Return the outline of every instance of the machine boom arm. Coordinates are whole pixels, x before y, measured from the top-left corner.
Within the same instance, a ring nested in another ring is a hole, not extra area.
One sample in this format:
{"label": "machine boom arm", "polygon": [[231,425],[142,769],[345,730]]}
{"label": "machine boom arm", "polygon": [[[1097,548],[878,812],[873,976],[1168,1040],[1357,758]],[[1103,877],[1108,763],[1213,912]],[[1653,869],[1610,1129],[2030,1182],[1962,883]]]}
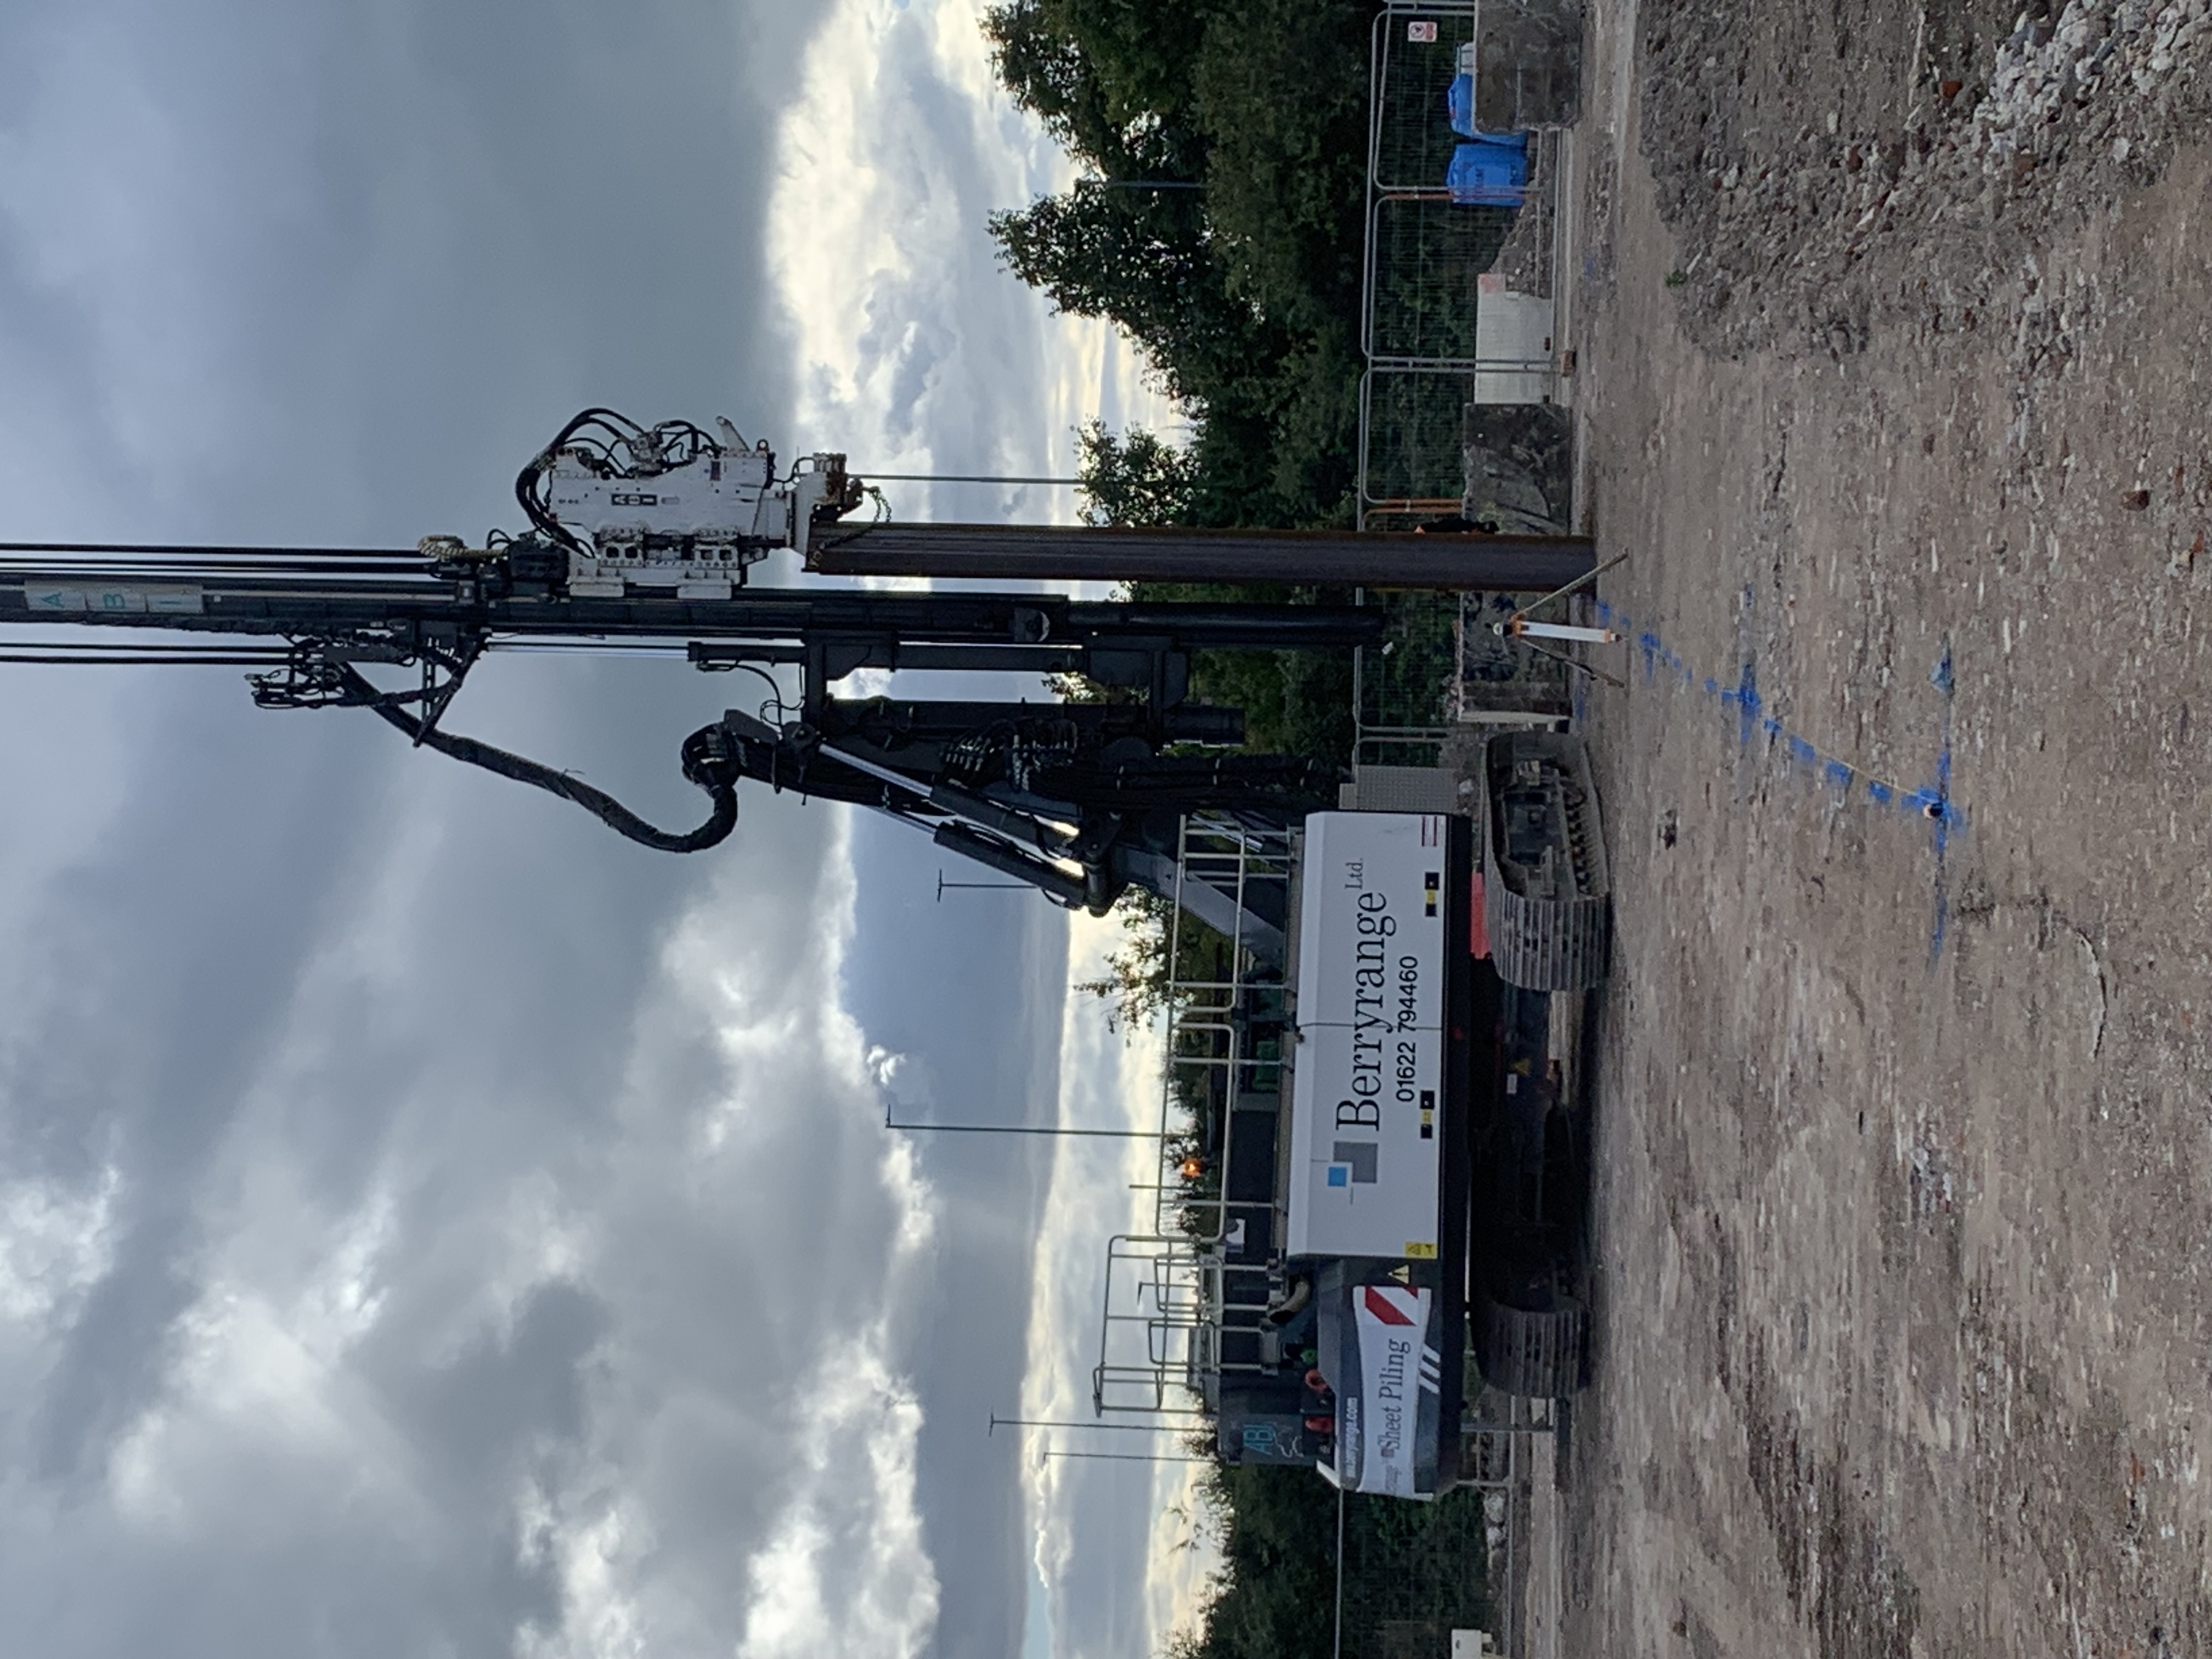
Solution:
{"label": "machine boom arm", "polygon": [[[442,536],[408,550],[0,544],[0,660],[242,662],[264,707],[364,706],[422,745],[565,797],[645,846],[684,852],[717,844],[734,826],[738,778],[869,805],[928,830],[939,844],[1031,881],[1059,902],[1103,910],[1133,881],[1158,890],[1174,878],[1174,824],[1180,813],[1206,808],[1273,821],[1327,802],[1334,770],[1299,760],[1222,752],[1242,738],[1241,714],[1188,705],[1190,653],[1212,647],[1346,648],[1380,640],[1380,613],[1338,605],[1102,602],[1041,592],[888,592],[848,586],[750,586],[750,568],[779,547],[823,574],[1267,580],[1279,583],[1547,586],[1588,566],[1589,543],[1568,538],[1482,544],[1469,538],[842,523],[871,493],[836,454],[811,455],[781,476],[768,447],[678,421],[647,428],[607,410],[588,410],[568,422],[516,480],[529,530],[476,548]],[[566,774],[443,729],[441,720],[468,671],[489,649],[612,642],[679,647],[702,670],[796,668],[797,701],[774,696],[775,723],[733,711],[686,740],[683,770],[713,803],[697,830],[663,831]],[[832,688],[861,669],[1079,674],[1106,691],[1097,703],[843,701]],[[395,689],[363,672],[378,665],[417,677]]]}

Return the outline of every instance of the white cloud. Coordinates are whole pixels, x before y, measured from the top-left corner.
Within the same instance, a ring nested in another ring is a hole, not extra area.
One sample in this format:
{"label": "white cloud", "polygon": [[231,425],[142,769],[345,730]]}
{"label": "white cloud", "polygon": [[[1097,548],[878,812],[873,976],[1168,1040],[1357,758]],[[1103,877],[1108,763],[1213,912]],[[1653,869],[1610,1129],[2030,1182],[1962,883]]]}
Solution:
{"label": "white cloud", "polygon": [[[16,784],[0,848],[0,1595],[21,1650],[630,1653],[790,1650],[905,1655],[928,1644],[941,1577],[915,1490],[921,1410],[896,1320],[946,1225],[905,1141],[885,1139],[867,1038],[839,1003],[854,880],[842,812],[752,792],[727,852],[692,864],[651,860],[546,799],[414,753],[363,717],[257,715],[229,673],[203,681],[9,672],[0,764]],[[356,31],[262,0],[41,2],[0,20],[0,485],[29,532],[397,541],[500,510],[501,479],[576,398],[704,415],[726,386],[783,421],[779,301],[750,283],[752,112],[717,105],[734,7],[385,8]],[[971,4],[837,7],[805,55],[776,198],[777,269],[819,389],[777,445],[837,445],[874,464],[1059,470],[1071,427],[1128,372],[1107,330],[1058,320],[992,265],[979,221],[1052,183],[1060,161],[990,87]],[[630,664],[488,667],[454,711],[459,726],[588,774],[642,805],[696,811],[670,763],[716,689]],[[660,93],[662,118],[575,137],[585,94],[635,110]],[[773,3],[745,27],[788,30]]]}
{"label": "white cloud", "polygon": [[[518,1585],[504,1633],[534,1656],[612,1656],[730,1645],[760,1659],[826,1650],[899,1659],[927,1645],[938,1591],[915,1492],[921,1412],[887,1331],[925,1264],[932,1202],[905,1144],[884,1137],[867,1039],[839,1004],[840,970],[854,935],[854,886],[842,811],[788,805],[756,815],[756,853],[795,831],[767,887],[742,862],[720,866],[677,918],[629,1002],[597,1009],[623,1059],[612,1096],[547,1098],[485,1083],[471,1048],[438,1036],[453,1011],[441,986],[380,978],[391,945],[422,962],[456,915],[451,884],[361,883],[362,950],[322,949],[293,984],[210,1165],[173,1181],[198,1243],[170,1266],[190,1283],[142,1398],[106,1442],[95,1491],[69,1501],[15,1464],[3,1474],[0,1594],[17,1603],[40,1570],[95,1554],[115,1572],[149,1582],[189,1561],[222,1577],[272,1575],[234,1641],[295,1640],[339,1581],[366,1572],[386,1593],[354,1645],[420,1651],[487,1545],[505,1544]],[[85,1192],[18,1182],[0,1194],[0,1288],[15,1333],[5,1434],[20,1443],[25,1391],[51,1370],[87,1290],[115,1273],[112,1236],[147,1224],[142,1191],[111,1171]],[[333,1204],[314,1121],[367,1112],[380,1123],[372,1177]],[[54,1648],[128,1650],[111,1609],[87,1601],[43,1627]],[[375,1082],[364,1048],[397,1047],[453,1061]],[[411,810],[445,822],[452,790],[429,784]],[[328,1553],[293,1580],[281,1563],[307,1547]],[[408,858],[420,843],[393,836],[382,856]]]}
{"label": "white cloud", "polygon": [[[1181,1451],[1180,1437],[1030,1430],[1030,1492],[1037,1569],[1051,1595],[1054,1659],[1158,1653],[1170,1633],[1186,1626],[1217,1560],[1209,1540],[1194,1538],[1194,1490],[1202,1466],[1166,1462],[1147,1467],[1073,1460],[1035,1461],[1045,1446],[1169,1454]],[[1140,1188],[1162,1179],[1155,1142],[1133,1139],[1119,1158],[1074,1141],[1055,1159],[1048,1224],[1037,1250],[1031,1353],[1021,1414],[1042,1421],[1150,1422],[1127,1414],[1093,1418],[1091,1369],[1098,1361],[1107,1242],[1113,1234],[1149,1235],[1154,1228],[1154,1195]],[[1157,1129],[1162,1108],[1158,1030],[1119,1034],[1105,1029],[1105,1004],[1086,993],[1069,996],[1064,1017],[1060,1121],[1070,1126]],[[1103,977],[1109,957],[1126,939],[1121,920],[1082,918],[1074,921],[1068,978],[1071,987]],[[1127,1617],[1102,1628],[1098,1603],[1141,1586]],[[1170,1405],[1188,1404],[1180,1389],[1170,1389]],[[1079,1578],[1085,1595],[1068,1594]]]}
{"label": "white cloud", "polygon": [[111,1165],[87,1188],[77,1190],[40,1181],[0,1183],[0,1320],[35,1328],[65,1312],[106,1272],[111,1258],[111,1222],[119,1176]]}
{"label": "white cloud", "polygon": [[[809,1659],[827,1651],[863,1659],[904,1659],[920,1650],[936,1613],[938,1585],[924,1545],[915,1489],[915,1447],[922,1417],[909,1388],[894,1376],[884,1359],[884,1334],[881,1328],[857,1334],[828,1352],[807,1383],[793,1446],[805,1470],[769,1542],[750,1563],[750,1595],[739,1659]],[[855,1560],[866,1563],[856,1595],[840,1594],[839,1580],[849,1581]]]}
{"label": "white cloud", "polygon": [[[808,444],[848,450],[860,470],[1064,475],[1073,465],[1072,429],[1103,408],[1130,410],[1149,424],[1168,424],[1168,405],[1146,390],[1126,342],[1105,323],[1052,315],[1044,301],[999,269],[980,229],[988,215],[1066,185],[1071,164],[995,83],[973,0],[902,5],[892,0],[839,0],[804,67],[796,102],[784,125],[769,222],[769,262],[801,340],[800,410]],[[900,486],[890,493],[903,517],[1071,519],[1075,503],[1069,490]]]}

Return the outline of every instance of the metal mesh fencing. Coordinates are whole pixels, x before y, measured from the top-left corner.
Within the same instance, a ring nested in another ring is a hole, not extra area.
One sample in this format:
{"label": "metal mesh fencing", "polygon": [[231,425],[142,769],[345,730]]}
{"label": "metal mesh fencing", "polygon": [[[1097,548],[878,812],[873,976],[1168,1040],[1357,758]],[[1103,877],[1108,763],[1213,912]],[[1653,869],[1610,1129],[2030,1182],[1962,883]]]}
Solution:
{"label": "metal mesh fencing", "polygon": [[1383,646],[1361,648],[1355,659],[1354,684],[1357,739],[1353,758],[1358,764],[1428,764],[1448,732],[1458,659],[1458,610],[1456,595],[1427,592],[1395,592],[1363,594],[1363,602],[1384,607],[1390,617]]}
{"label": "metal mesh fencing", "polygon": [[1477,331],[1479,279],[1498,262],[1521,210],[1507,207],[1457,204],[1435,194],[1383,196],[1371,204],[1367,237],[1368,301],[1364,345],[1370,361],[1474,364],[1481,356]]}
{"label": "metal mesh fencing", "polygon": [[1557,204],[1565,140],[1555,130],[1528,133],[1528,194],[1519,207],[1453,200],[1446,179],[1463,135],[1455,130],[1448,94],[1487,15],[1474,0],[1438,5],[1387,5],[1377,19],[1372,46],[1370,131],[1361,329],[1365,365],[1360,392],[1358,498],[1362,528],[1400,527],[1457,510],[1467,489],[1461,434],[1463,410],[1470,403],[1534,404],[1548,401],[1557,380],[1550,306],[1555,285]]}
{"label": "metal mesh fencing", "polygon": [[1360,469],[1364,528],[1383,528],[1376,514],[1410,515],[1414,521],[1458,510],[1467,487],[1462,433],[1471,381],[1465,373],[1429,368],[1370,368],[1363,376],[1360,391]]}
{"label": "metal mesh fencing", "polygon": [[1360,766],[1440,764],[1456,732],[1565,715],[1571,708],[1573,687],[1566,664],[1498,632],[1515,611],[1535,603],[1540,594],[1492,592],[1455,594],[1370,592],[1362,600],[1387,608],[1390,617],[1384,645],[1358,651],[1354,661],[1355,742],[1352,760]]}
{"label": "metal mesh fencing", "polygon": [[[1565,137],[1553,124],[1572,119],[1582,20],[1576,0],[1387,0],[1375,24],[1370,61],[1371,103],[1357,463],[1359,527],[1403,530],[1461,512],[1519,534],[1562,533],[1569,521],[1565,420],[1556,445],[1544,441],[1543,420],[1559,383],[1556,297]],[[1355,762],[1433,764],[1458,724],[1486,714],[1547,709],[1565,695],[1557,672],[1526,651],[1472,641],[1453,600],[1395,596],[1389,645],[1355,655]],[[1468,71],[1478,125],[1527,131],[1528,192],[1518,208],[1452,200],[1445,181],[1463,136],[1454,125],[1454,82]]]}
{"label": "metal mesh fencing", "polygon": [[1377,17],[1372,51],[1370,82],[1376,115],[1370,131],[1370,177],[1376,190],[1388,192],[1441,189],[1458,139],[1443,117],[1447,94],[1457,71],[1462,48],[1475,39],[1478,6],[1468,0],[1448,0],[1448,3],[1411,9],[1390,4]]}
{"label": "metal mesh fencing", "polygon": [[1494,1535],[1501,1530],[1491,1512],[1504,1509],[1504,1495],[1462,1488],[1424,1504],[1389,1498],[1349,1495],[1345,1501],[1342,1571],[1342,1659],[1449,1659],[1454,1630],[1498,1630],[1490,1586],[1489,1564]]}
{"label": "metal mesh fencing", "polygon": [[1543,597],[1538,593],[1466,593],[1458,596],[1457,658],[1451,690],[1451,718],[1457,724],[1479,724],[1484,714],[1561,714],[1571,707],[1571,687],[1567,665],[1557,657],[1547,657],[1498,631],[1516,612]]}

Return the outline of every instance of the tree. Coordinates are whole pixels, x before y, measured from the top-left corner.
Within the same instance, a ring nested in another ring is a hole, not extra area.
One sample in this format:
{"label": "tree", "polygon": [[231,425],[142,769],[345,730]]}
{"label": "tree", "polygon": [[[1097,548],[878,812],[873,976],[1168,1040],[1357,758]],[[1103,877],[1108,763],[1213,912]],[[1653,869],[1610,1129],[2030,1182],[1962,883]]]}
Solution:
{"label": "tree", "polygon": [[1193,523],[1201,485],[1196,461],[1188,451],[1176,448],[1143,428],[1133,428],[1118,439],[1095,416],[1077,431],[1084,520],[1096,526],[1162,526]]}
{"label": "tree", "polygon": [[[1322,0],[1009,0],[986,18],[998,72],[1018,101],[1037,114],[1076,160],[1102,175],[991,221],[1006,266],[1070,313],[1112,319],[1129,335],[1194,427],[1188,523],[1305,526],[1342,524],[1351,516],[1359,365],[1355,322],[1360,283],[1369,6]],[[1195,182],[1200,190],[1117,189],[1109,182],[1146,179]]]}
{"label": "tree", "polygon": [[1170,1639],[1170,1659],[1297,1659],[1329,1653],[1334,1632],[1336,1494],[1308,1469],[1245,1464],[1219,1470],[1206,1482],[1206,1499],[1218,1534],[1224,1562],[1198,1627]]}
{"label": "tree", "polygon": [[[1199,700],[1241,708],[1245,712],[1247,751],[1300,755],[1340,764],[1348,752],[1352,736],[1350,666],[1342,652],[1217,649],[1196,652],[1192,659],[1192,690]],[[1099,525],[1204,524],[1212,520],[1216,484],[1197,453],[1174,447],[1139,428],[1117,436],[1095,418],[1079,429],[1079,469],[1086,521]],[[1343,594],[1279,585],[1147,582],[1131,585],[1133,598],[1163,601],[1342,599]],[[1073,676],[1054,683],[1061,696],[1081,701],[1096,701],[1115,694]],[[1128,1024],[1141,1024],[1152,1011],[1116,989]]]}
{"label": "tree", "polygon": [[[1006,267],[1069,313],[1113,319],[1133,339],[1192,430],[1187,447],[1138,429],[1115,434],[1094,420],[1078,434],[1086,519],[1094,524],[1323,526],[1352,520],[1356,456],[1369,3],[1326,0],[1005,0],[985,20],[999,77],[1094,179],[991,221]],[[1249,1467],[1218,1470],[1207,1483],[1224,1562],[1200,1625],[1170,1644],[1178,1659],[1275,1659],[1328,1652],[1334,1598],[1335,1494],[1304,1469]],[[1193,695],[1246,709],[1248,748],[1345,761],[1352,734],[1350,664],[1343,653],[1205,652],[1192,659]],[[1174,954],[1227,947],[1217,936],[1187,931],[1171,948],[1164,905],[1138,901],[1106,975],[1086,988],[1108,999],[1124,1030],[1143,1026],[1164,1006]],[[1139,599],[1326,599],[1344,593],[1150,582],[1137,586]],[[1197,182],[1200,190],[1118,189],[1105,181]]]}
{"label": "tree", "polygon": [[1279,352],[1279,345],[1249,305],[1231,296],[1225,267],[1216,258],[1199,191],[1110,188],[1098,182],[1079,181],[1062,195],[1043,197],[1025,209],[994,215],[989,228],[1009,269],[1068,314],[1111,319],[1138,344],[1172,396],[1195,404],[1249,368],[1249,354],[1255,346]]}
{"label": "tree", "polygon": [[1037,116],[1070,155],[1110,177],[1190,177],[1188,172],[1133,173],[1130,166],[1194,166],[1200,143],[1191,118],[1194,101],[1191,75],[1214,4],[1200,0],[1170,6],[1152,0],[1010,0],[987,11],[982,26],[999,77],[1020,106]]}

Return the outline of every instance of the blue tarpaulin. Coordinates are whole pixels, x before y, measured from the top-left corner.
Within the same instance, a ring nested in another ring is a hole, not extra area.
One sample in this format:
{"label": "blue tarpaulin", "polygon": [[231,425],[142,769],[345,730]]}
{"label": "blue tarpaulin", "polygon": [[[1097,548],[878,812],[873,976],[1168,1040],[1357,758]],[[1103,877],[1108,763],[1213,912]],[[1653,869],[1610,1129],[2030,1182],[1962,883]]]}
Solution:
{"label": "blue tarpaulin", "polygon": [[1448,88],[1447,101],[1450,125],[1456,133],[1470,138],[1479,136],[1474,122],[1474,85],[1472,74],[1462,73],[1455,76]]}
{"label": "blue tarpaulin", "polygon": [[1527,146],[1525,135],[1485,136],[1456,145],[1445,180],[1454,203],[1466,204],[1519,206],[1525,198],[1528,173]]}

